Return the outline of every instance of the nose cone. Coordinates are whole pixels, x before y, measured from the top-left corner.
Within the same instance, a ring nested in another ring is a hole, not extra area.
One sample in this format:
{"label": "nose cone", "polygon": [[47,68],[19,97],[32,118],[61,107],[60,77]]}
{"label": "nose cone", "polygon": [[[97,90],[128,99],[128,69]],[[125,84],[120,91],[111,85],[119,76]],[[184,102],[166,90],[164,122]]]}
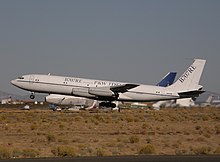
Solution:
{"label": "nose cone", "polygon": [[12,80],[11,83],[13,85],[20,88],[21,85],[19,83],[16,79],[14,80]]}
{"label": "nose cone", "polygon": [[16,86],[17,81],[16,80],[12,80],[11,83],[11,84]]}

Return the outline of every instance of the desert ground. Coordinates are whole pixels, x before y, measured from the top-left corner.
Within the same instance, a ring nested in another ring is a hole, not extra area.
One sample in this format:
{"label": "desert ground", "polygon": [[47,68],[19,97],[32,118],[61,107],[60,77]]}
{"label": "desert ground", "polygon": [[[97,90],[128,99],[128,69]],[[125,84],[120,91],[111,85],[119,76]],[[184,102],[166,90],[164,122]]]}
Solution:
{"label": "desert ground", "polygon": [[165,108],[158,111],[147,109],[124,109],[120,112],[105,112],[101,111],[95,112],[82,111],[78,112],[56,112],[46,109],[35,109],[27,111],[9,107],[0,109],[0,159],[9,158],[51,157],[93,156],[111,156],[147,154],[160,155],[185,155],[220,154],[220,109],[212,107],[200,108]]}

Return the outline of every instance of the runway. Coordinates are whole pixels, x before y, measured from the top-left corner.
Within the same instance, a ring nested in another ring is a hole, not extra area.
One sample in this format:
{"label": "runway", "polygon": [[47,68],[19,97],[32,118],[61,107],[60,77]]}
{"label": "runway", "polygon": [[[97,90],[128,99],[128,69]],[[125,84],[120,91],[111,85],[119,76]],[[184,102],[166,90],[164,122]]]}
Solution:
{"label": "runway", "polygon": [[213,162],[219,162],[220,160],[220,155],[199,156],[166,156],[161,155],[157,156],[120,156],[100,157],[84,157],[64,158],[53,158],[25,159],[14,159],[0,160],[2,162],[62,162],[60,161],[65,162],[178,162],[176,161],[181,162],[208,162],[206,161]]}

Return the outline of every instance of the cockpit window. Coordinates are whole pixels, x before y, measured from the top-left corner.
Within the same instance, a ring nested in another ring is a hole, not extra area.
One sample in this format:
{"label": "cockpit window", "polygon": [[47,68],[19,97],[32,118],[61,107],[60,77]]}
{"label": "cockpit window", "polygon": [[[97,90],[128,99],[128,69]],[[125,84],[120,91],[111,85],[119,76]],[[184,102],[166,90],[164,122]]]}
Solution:
{"label": "cockpit window", "polygon": [[18,79],[24,79],[24,77],[18,77]]}

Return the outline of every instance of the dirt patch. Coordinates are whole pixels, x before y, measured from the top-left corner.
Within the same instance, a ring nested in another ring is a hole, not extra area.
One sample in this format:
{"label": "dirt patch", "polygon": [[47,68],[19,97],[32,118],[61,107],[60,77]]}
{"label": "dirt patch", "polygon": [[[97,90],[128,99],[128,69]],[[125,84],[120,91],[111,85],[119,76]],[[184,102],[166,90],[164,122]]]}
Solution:
{"label": "dirt patch", "polygon": [[123,155],[148,154],[153,154],[160,155],[164,154],[169,155],[187,155],[210,154],[219,154],[220,140],[220,110],[216,108],[177,108],[173,109],[169,108],[158,111],[150,110],[142,110],[138,109],[122,110],[120,113],[116,112],[104,112],[92,113],[84,111],[77,113],[53,112],[49,110],[35,110],[25,111],[7,108],[7,109],[0,109],[0,158],[25,157],[43,157],[66,156],[100,156]]}

